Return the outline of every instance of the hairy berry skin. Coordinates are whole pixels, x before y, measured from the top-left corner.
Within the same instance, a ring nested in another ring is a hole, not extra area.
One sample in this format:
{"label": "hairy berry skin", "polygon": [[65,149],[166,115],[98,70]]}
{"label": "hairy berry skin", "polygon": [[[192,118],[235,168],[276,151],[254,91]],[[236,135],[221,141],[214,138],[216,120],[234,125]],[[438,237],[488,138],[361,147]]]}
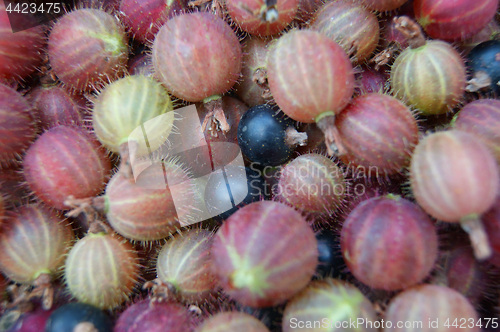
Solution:
{"label": "hairy berry skin", "polygon": [[466,73],[465,65],[462,58],[452,45],[440,40],[428,40],[426,44],[417,48],[406,48],[396,59],[391,69],[390,78],[393,95],[407,104],[416,108],[424,115],[442,114],[448,112],[459,104],[465,91]]}
{"label": "hairy berry skin", "polygon": [[186,170],[174,161],[165,161],[161,163],[155,163],[141,172],[136,178],[127,178],[120,172],[116,173],[111,179],[106,187],[105,198],[105,212],[108,221],[116,232],[127,238],[139,241],[151,241],[165,238],[186,224],[195,209],[195,190]]}
{"label": "hairy berry skin", "polygon": [[129,28],[134,38],[142,43],[153,42],[156,34],[160,28],[168,19],[172,18],[175,14],[179,14],[185,7],[185,0],[175,0],[171,1],[159,0],[121,0],[119,4],[119,9],[122,16],[122,20]]}
{"label": "hairy berry skin", "polygon": [[241,304],[258,308],[272,306],[283,303],[307,285],[311,279],[318,262],[317,242],[313,232],[303,216],[292,208],[281,203],[269,201],[261,201],[252,203],[238,210],[220,227],[215,236],[212,247],[213,263],[213,270],[225,292]]}
{"label": "hairy berry skin", "polygon": [[188,310],[183,306],[174,302],[170,302],[154,301],[147,299],[130,305],[119,317],[113,331],[118,332],[161,332],[165,331],[174,332],[187,332],[192,331],[193,320]]}
{"label": "hairy berry skin", "polygon": [[72,89],[80,91],[88,91],[100,87],[107,82],[115,80],[125,72],[128,55],[127,39],[124,28],[120,24],[112,15],[97,9],[79,9],[64,15],[54,26],[49,36],[48,51],[50,63],[54,72],[61,81]]}
{"label": "hairy berry skin", "polygon": [[493,18],[496,12],[498,5],[498,0],[462,0],[458,1],[442,0],[415,0],[413,3],[415,16],[419,23],[424,29],[429,36],[435,39],[441,39],[450,41],[461,40],[468,38],[477,33],[487,25]]}
{"label": "hairy berry skin", "polygon": [[267,71],[270,90],[275,101],[282,111],[294,120],[309,123],[318,122],[323,116],[338,114],[348,103],[353,95],[354,87],[354,75],[352,65],[346,52],[335,42],[319,32],[305,29],[307,30],[293,30],[280,37],[272,46],[269,53]]}
{"label": "hairy berry skin", "polygon": [[2,252],[0,259],[0,270],[11,279],[20,283],[33,283],[40,274],[47,274],[57,276],[64,264],[65,256],[72,244],[73,238],[73,232],[69,224],[53,211],[41,205],[24,205],[11,214],[2,226],[0,233],[0,248]]}
{"label": "hairy berry skin", "polygon": [[499,186],[499,180],[498,167],[492,154],[480,140],[471,134],[457,130],[451,130],[443,132],[436,132],[425,137],[417,146],[412,157],[410,172],[411,187],[418,203],[426,212],[437,219],[448,222],[456,222],[465,217],[473,215],[480,215],[490,209],[494,203]]}
{"label": "hairy berry skin", "polygon": [[286,131],[289,127],[294,128],[295,123],[287,116],[268,105],[265,104],[252,107],[242,116],[238,126],[238,143],[244,155],[253,162],[264,165],[273,166],[281,165],[289,159],[293,153],[293,149],[286,144]]}
{"label": "hairy berry skin", "polygon": [[281,201],[299,210],[309,213],[320,215],[326,215],[335,213],[341,207],[345,197],[346,191],[346,183],[341,169],[330,159],[322,155],[313,153],[304,154],[294,159],[285,166],[281,171],[278,187],[278,191],[275,197]]}
{"label": "hairy berry skin", "polygon": [[[5,2],[0,2],[0,80],[6,80],[10,81],[23,79],[34,71],[42,62],[42,50],[45,40],[44,30],[42,26],[38,26],[25,30],[13,32],[5,6]],[[21,15],[16,16],[19,19]]]}
{"label": "hairy berry skin", "polygon": [[190,102],[200,102],[207,98],[225,93],[235,84],[240,75],[242,52],[237,36],[226,22],[211,13],[197,12],[178,15],[169,20],[162,26],[155,39],[152,51],[154,67],[159,79],[174,96]]}
{"label": "hairy berry skin", "polygon": [[0,83],[0,165],[10,163],[23,153],[26,148],[31,144],[35,137],[37,129],[35,119],[32,114],[32,108],[25,98],[18,92],[14,89],[6,85]]}
{"label": "hairy berry skin", "polygon": [[[227,0],[226,4],[228,12],[234,22],[243,30],[253,35],[260,36],[269,36],[277,34],[286,28],[292,21],[296,15],[299,5],[299,0],[277,0],[274,8],[269,8],[265,0],[252,1],[244,0]],[[268,17],[274,9],[277,13],[277,19]]]}
{"label": "hairy berry skin", "polygon": [[340,45],[347,53],[353,57],[353,62],[360,63],[368,59],[378,45],[380,35],[378,18],[372,12],[360,5],[346,1],[334,1],[327,4],[318,11],[310,24],[310,28],[320,32],[327,36]]}
{"label": "hairy berry skin", "polygon": [[170,97],[164,87],[151,77],[140,75],[132,75],[117,80],[104,87],[94,101],[92,116],[93,125],[97,138],[106,148],[113,152],[123,152],[123,145],[130,147],[132,142],[137,143],[137,147],[135,151],[135,157],[140,157],[158,149],[161,145],[165,143],[171,131],[171,127],[174,120],[173,106]]}
{"label": "hairy berry skin", "polygon": [[64,275],[69,292],[79,301],[104,309],[113,309],[128,299],[132,293],[139,275],[138,256],[129,243],[116,235],[101,233],[89,233],[75,244],[67,256]]}
{"label": "hairy berry skin", "polygon": [[111,166],[110,162],[104,150],[92,136],[79,128],[60,125],[49,130],[39,137],[27,151],[23,161],[25,180],[37,198],[41,200],[48,205],[61,210],[67,209],[65,202],[70,195],[76,198],[84,198],[96,196],[103,190],[109,177]]}
{"label": "hairy berry skin", "polygon": [[210,249],[212,244],[213,233],[207,230],[194,228],[180,233],[168,240],[159,253],[156,264],[158,278],[163,282],[175,289],[175,296],[187,303],[202,303],[215,293],[217,281],[211,270],[212,258],[210,253]]}
{"label": "hairy berry skin", "polygon": [[375,289],[392,290],[403,289],[421,282],[430,272],[437,258],[438,243],[436,230],[432,222],[422,209],[415,204],[398,196],[387,195],[366,200],[353,209],[344,223],[341,232],[341,246],[344,259],[350,270],[356,278],[365,284]]}
{"label": "hairy berry skin", "polygon": [[[376,321],[377,316],[371,302],[355,286],[340,280],[329,278],[324,278],[326,279],[313,281],[304,289],[295,296],[286,304],[283,316],[283,332],[291,332],[296,330],[296,325],[294,328],[294,319],[301,322],[309,322],[322,321],[326,315],[332,315],[331,320],[327,320],[328,324],[335,324],[335,322],[342,322],[357,321],[362,318],[365,321]],[[302,329],[304,330],[345,331],[376,332],[378,329],[360,324],[359,328],[344,328],[312,329]]]}
{"label": "hairy berry skin", "polygon": [[500,100],[494,99],[480,99],[469,103],[463,107],[453,120],[453,128],[470,133],[480,139],[483,143],[489,147],[496,159],[498,164],[500,165]]}
{"label": "hairy berry skin", "polygon": [[63,87],[55,85],[56,86],[40,86],[34,89],[28,96],[33,106],[36,111],[42,128],[47,129],[60,125],[72,125],[81,126],[83,123],[83,113],[79,104]]}
{"label": "hairy berry skin", "polygon": [[335,124],[338,129],[340,139],[338,143],[342,148],[339,156],[345,164],[367,168],[375,167],[379,173],[392,174],[399,172],[409,164],[412,151],[418,142],[419,131],[416,120],[411,112],[403,103],[391,96],[377,93],[372,93],[359,96],[353,99],[351,103],[336,117]]}
{"label": "hairy berry skin", "polygon": [[[478,322],[478,315],[475,309],[465,297],[456,291],[447,287],[435,285],[424,284],[407,289],[392,298],[385,313],[385,320],[394,322],[399,321],[403,322],[408,321],[433,322],[436,321],[440,323],[436,325],[431,325],[424,323],[418,330],[424,332],[445,332],[454,329],[452,323],[456,321],[471,321]],[[479,332],[480,328],[475,324],[470,326],[466,325],[463,329],[456,329],[471,332]],[[401,332],[412,331],[409,328],[396,329]],[[445,326],[445,322],[451,322],[449,326]]]}

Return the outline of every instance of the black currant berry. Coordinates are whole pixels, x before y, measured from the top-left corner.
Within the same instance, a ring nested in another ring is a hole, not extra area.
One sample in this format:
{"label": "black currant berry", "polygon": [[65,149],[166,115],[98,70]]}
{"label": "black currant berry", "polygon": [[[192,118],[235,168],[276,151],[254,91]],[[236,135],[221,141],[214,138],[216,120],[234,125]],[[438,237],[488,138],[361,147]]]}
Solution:
{"label": "black currant berry", "polygon": [[307,138],[306,134],[297,132],[295,127],[296,123],[280,111],[266,104],[252,107],[243,115],[239,123],[237,135],[238,137],[238,143],[243,153],[250,161],[267,166],[277,166],[282,164],[290,158],[296,146],[305,144]]}
{"label": "black currant berry", "polygon": [[500,92],[500,41],[494,40],[489,40],[479,44],[471,50],[467,57],[468,59],[467,64],[470,75],[469,85],[467,87],[467,91],[474,92],[486,87],[486,91],[491,91],[498,95]]}
{"label": "black currant berry", "polygon": [[335,278],[339,276],[346,267],[340,247],[339,237],[333,231],[327,230],[323,230],[315,235],[318,243],[318,252],[319,254],[318,259],[319,263],[316,269],[316,276],[321,279],[321,278],[330,277]]}
{"label": "black currant berry", "polygon": [[82,303],[69,303],[58,308],[52,313],[48,320],[45,328],[45,332],[57,332],[82,331],[87,331],[108,332],[112,331],[112,323],[109,317],[101,310],[94,306]]}
{"label": "black currant berry", "polygon": [[252,169],[239,166],[226,166],[223,172],[212,173],[209,178],[205,190],[205,204],[209,213],[213,215],[217,215],[217,219],[226,219],[238,209],[243,206],[267,197],[264,179],[259,172]]}

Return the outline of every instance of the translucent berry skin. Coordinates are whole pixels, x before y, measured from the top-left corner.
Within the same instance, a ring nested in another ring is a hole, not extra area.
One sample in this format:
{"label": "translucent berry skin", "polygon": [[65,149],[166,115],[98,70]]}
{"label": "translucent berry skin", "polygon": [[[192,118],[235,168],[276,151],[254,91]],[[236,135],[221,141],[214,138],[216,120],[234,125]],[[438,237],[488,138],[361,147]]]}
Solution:
{"label": "translucent berry skin", "polygon": [[[234,22],[243,30],[253,35],[262,36],[269,36],[277,34],[286,28],[293,20],[297,12],[299,4],[299,0],[277,0],[274,9],[268,8],[265,0],[252,1],[244,0],[227,0],[226,4],[228,12]],[[276,10],[278,15],[276,19],[267,17],[270,10]]]}
{"label": "translucent berry skin", "polygon": [[176,295],[181,299],[189,303],[205,301],[215,291],[217,284],[216,279],[211,270],[212,258],[211,259],[210,248],[212,243],[213,233],[207,230],[201,229],[192,229],[183,232],[168,240],[159,253],[156,266],[158,278],[173,287],[176,291]]}
{"label": "translucent berry skin", "polygon": [[122,20],[131,31],[132,36],[142,43],[152,42],[160,27],[171,17],[185,8],[184,0],[165,1],[163,0],[122,0],[119,5],[119,9],[122,16]]}
{"label": "translucent berry skin", "polygon": [[203,12],[181,14],[167,21],[158,32],[153,45],[153,63],[159,79],[173,95],[190,102],[200,102],[206,98],[225,93],[235,84],[239,77],[241,69],[242,50],[238,38],[227,23],[215,15]]}
{"label": "translucent berry skin", "polygon": [[481,140],[484,144],[488,146],[493,153],[499,165],[500,165],[500,100],[494,99],[479,99],[465,105],[455,118],[453,124],[454,128],[474,135]]}
{"label": "translucent berry skin", "polygon": [[40,26],[20,31],[14,33],[10,24],[9,18],[6,11],[4,1],[0,5],[0,80],[19,80],[24,78],[33,72],[42,62],[42,51],[45,41],[44,28]]}
{"label": "translucent berry skin", "polygon": [[369,57],[377,47],[380,35],[379,23],[377,18],[374,14],[364,7],[348,1],[335,1],[322,6],[320,10],[316,13],[313,20],[310,24],[310,28],[320,32],[327,36],[336,42],[349,54],[353,56],[356,63],[361,63]]}
{"label": "translucent berry skin", "polygon": [[343,281],[330,278],[322,280],[313,281],[304,289],[290,300],[285,307],[283,318],[283,332],[297,331],[297,322],[309,322],[322,321],[327,323],[328,328],[322,329],[303,329],[310,331],[378,331],[374,328],[366,327],[361,323],[357,329],[335,328],[335,322],[343,322],[356,321],[359,319],[366,321],[376,321],[377,317],[376,313],[370,301],[354,286]]}
{"label": "translucent berry skin", "polygon": [[262,332],[269,332],[269,330],[260,320],[249,314],[235,311],[233,312],[220,312],[206,319],[203,323],[197,330],[197,332],[214,332],[237,331]]}
{"label": "translucent berry skin", "polygon": [[261,201],[252,203],[242,208],[229,217],[217,232],[212,246],[213,264],[213,270],[225,292],[241,304],[256,307],[267,307],[283,303],[307,285],[311,279],[318,262],[317,242],[313,232],[302,215],[292,208],[281,203],[269,201]]}
{"label": "translucent berry skin", "polygon": [[[479,332],[480,328],[475,324],[470,326],[467,324],[460,328],[454,329],[452,323],[456,320],[460,326],[461,322],[478,321],[478,315],[475,310],[465,297],[456,291],[447,287],[434,285],[426,285],[424,284],[410,288],[396,295],[391,301],[385,312],[385,321],[400,322],[417,321],[422,322],[422,325],[418,327],[418,331],[429,332],[439,332],[458,331]],[[414,329],[394,326],[391,331],[405,332],[414,331]],[[432,325],[428,322],[434,322],[437,321],[437,325]],[[450,326],[446,326],[445,322],[450,322]]]}
{"label": "translucent berry skin", "polygon": [[392,196],[388,195],[365,200],[352,210],[342,227],[341,236],[341,246],[344,259],[350,270],[356,278],[365,284],[373,288],[387,290],[396,290],[403,289],[421,282],[430,272],[437,258],[438,241],[435,227],[429,217],[415,204],[398,196]]}
{"label": "translucent berry skin", "polygon": [[90,324],[96,332],[108,332],[112,330],[112,322],[109,316],[108,316],[100,309],[94,306],[82,303],[69,303],[60,307],[53,312],[46,324],[44,332],[60,332],[75,331],[82,328],[83,323]]}
{"label": "translucent berry skin", "polygon": [[308,123],[317,122],[319,116],[337,114],[347,105],[351,98],[354,90],[354,76],[351,63],[345,51],[335,42],[318,32],[307,30],[293,30],[280,37],[270,50],[267,69],[270,90],[276,102],[283,112],[294,120]]}
{"label": "translucent berry skin", "polygon": [[[181,227],[180,221],[188,219],[188,214],[192,212],[194,189],[186,171],[174,162],[165,162],[163,167],[159,163],[142,171],[136,181],[132,178],[127,178],[120,172],[115,174],[107,185],[105,194],[106,206],[106,218],[115,231],[127,238],[140,241],[147,241],[163,239]],[[168,187],[166,184],[158,185],[165,182],[165,175],[168,179]]]}
{"label": "translucent berry skin", "polygon": [[412,151],[418,142],[419,132],[416,119],[411,112],[403,103],[391,96],[375,93],[357,96],[336,118],[335,124],[339,134],[339,145],[345,150],[339,154],[341,159],[345,164],[366,168],[375,167],[379,173],[391,174],[399,172],[409,164]]}
{"label": "translucent berry skin", "polygon": [[57,209],[63,210],[68,208],[64,203],[70,194],[76,198],[84,198],[96,196],[103,190],[109,177],[111,167],[110,162],[103,149],[94,138],[79,128],[60,125],[43,133],[30,147],[23,160],[25,179],[30,188],[37,197],[48,205]]}
{"label": "translucent berry skin", "polygon": [[35,137],[37,128],[36,127],[35,120],[32,114],[32,108],[24,97],[14,89],[5,85],[0,83],[0,164],[4,164],[12,162],[18,156],[22,154],[27,147],[31,144]]}
{"label": "translucent berry skin", "polygon": [[132,292],[139,275],[138,257],[130,244],[117,236],[103,233],[90,233],[75,243],[66,259],[64,275],[67,286],[70,292],[78,301],[95,306],[102,309],[111,309],[121,304],[128,299]]}
{"label": "translucent berry skin", "polygon": [[474,215],[480,215],[487,211],[494,203],[500,182],[498,167],[493,156],[487,147],[476,137],[468,133],[456,130],[452,130],[444,132],[438,132],[427,136],[417,145],[412,158],[410,172],[411,188],[419,205],[432,216],[440,220],[450,222],[458,222],[463,218]]}
{"label": "translucent berry skin", "polygon": [[73,232],[70,226],[63,218],[47,208],[40,205],[26,205],[17,209],[2,225],[0,233],[0,248],[2,252],[0,259],[0,270],[11,279],[19,283],[33,283],[40,274],[47,274],[57,277],[64,263],[65,257],[72,244],[73,238]]}
{"label": "translucent berry skin", "polygon": [[407,48],[397,57],[391,69],[390,80],[394,96],[403,101],[408,105],[416,107],[423,115],[442,114],[452,109],[459,104],[465,91],[466,72],[464,62],[459,53],[448,43],[438,40],[428,40],[425,45],[417,48]]}
{"label": "translucent berry skin", "polygon": [[161,332],[165,331],[174,332],[185,332],[192,331],[193,322],[189,311],[183,306],[177,303],[144,300],[129,306],[119,317],[112,332]]}
{"label": "translucent berry skin", "polygon": [[52,69],[59,79],[70,88],[81,91],[86,91],[100,87],[105,83],[116,79],[126,71],[126,65],[128,57],[128,50],[127,39],[124,28],[120,24],[112,15],[97,9],[79,9],[64,15],[54,26],[49,36],[48,49],[49,58]]}
{"label": "translucent berry skin", "polygon": [[77,101],[61,86],[39,86],[32,91],[28,96],[34,109],[37,111],[37,115],[40,122],[40,127],[47,129],[60,125],[72,125],[81,126],[83,122],[83,113],[81,108]]}
{"label": "translucent berry skin", "polygon": [[312,153],[302,155],[294,159],[282,169],[278,186],[279,190],[276,197],[281,201],[287,203],[293,207],[306,212],[323,214],[332,213],[338,209],[342,204],[346,190],[346,183],[342,171],[331,159],[319,154]]}
{"label": "translucent berry skin", "polygon": [[[120,152],[120,146],[124,143],[135,141],[139,144],[135,156],[143,156],[158,149],[166,140],[171,131],[175,113],[168,113],[174,108],[167,92],[163,86],[152,78],[140,75],[132,75],[117,80],[104,87],[94,102],[92,118],[96,136],[103,145],[112,152]],[[144,125],[149,146],[146,146],[144,135],[140,125]]]}
{"label": "translucent berry skin", "polygon": [[424,29],[429,36],[435,39],[439,39],[452,41],[465,39],[477,33],[487,25],[493,18],[496,12],[498,4],[498,0],[470,0],[452,1],[448,0],[444,1],[436,0],[415,0],[413,3],[415,16],[419,23]]}

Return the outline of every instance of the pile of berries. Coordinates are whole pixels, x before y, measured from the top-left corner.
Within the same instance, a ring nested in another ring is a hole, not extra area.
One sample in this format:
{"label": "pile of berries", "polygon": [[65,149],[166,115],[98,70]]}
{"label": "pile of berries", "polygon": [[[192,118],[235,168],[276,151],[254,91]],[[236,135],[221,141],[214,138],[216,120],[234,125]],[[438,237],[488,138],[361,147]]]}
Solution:
{"label": "pile of berries", "polygon": [[[0,1],[0,331],[18,332],[303,331],[494,331],[500,328],[500,24],[496,0],[76,0],[64,4]],[[52,11],[60,14],[39,24],[28,24]]]}

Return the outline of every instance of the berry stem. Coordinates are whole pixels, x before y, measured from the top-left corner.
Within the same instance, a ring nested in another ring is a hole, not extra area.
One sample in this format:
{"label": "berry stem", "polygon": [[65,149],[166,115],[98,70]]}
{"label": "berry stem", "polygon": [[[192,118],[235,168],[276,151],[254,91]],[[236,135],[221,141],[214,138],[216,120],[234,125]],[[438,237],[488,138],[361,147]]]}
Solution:
{"label": "berry stem", "polygon": [[478,71],[474,74],[473,78],[468,81],[467,80],[467,85],[465,89],[468,92],[476,92],[491,85],[491,79],[489,75],[486,72],[482,71]]}
{"label": "berry stem", "polygon": [[286,129],[285,136],[285,141],[286,145],[292,148],[296,147],[297,146],[304,146],[307,144],[307,140],[308,138],[307,133],[303,132],[298,132],[295,128],[291,126]]}
{"label": "berry stem", "polygon": [[464,231],[468,233],[474,253],[476,259],[480,260],[484,260],[490,257],[492,253],[492,250],[490,246],[484,226],[480,219],[477,215],[473,215],[462,218],[460,221],[461,226]]}
{"label": "berry stem", "polygon": [[417,48],[425,45],[426,41],[421,28],[419,24],[410,18],[406,16],[400,16],[398,17],[394,17],[395,28],[403,34],[407,38],[410,48]]}
{"label": "berry stem", "polygon": [[[138,143],[132,140],[122,143],[119,148],[119,152],[121,160],[119,170],[125,178],[129,179],[133,178],[133,173],[132,164],[134,159],[135,153],[138,148]],[[130,153],[132,149],[133,153]]]}
{"label": "berry stem", "polygon": [[262,89],[263,89],[262,96],[263,99],[267,100],[272,98],[268,82],[267,71],[265,68],[257,68],[254,72],[252,76],[252,81],[256,84]]}
{"label": "berry stem", "polygon": [[56,77],[55,77],[49,73],[46,73],[46,74],[40,77],[40,83],[44,88],[48,88],[57,85],[57,81]]}
{"label": "berry stem", "polygon": [[175,285],[169,282],[164,282],[158,278],[152,281],[144,283],[143,289],[151,289],[152,294],[151,298],[155,301],[171,300],[176,301],[180,301],[179,293]]}
{"label": "berry stem", "polygon": [[327,148],[327,152],[329,156],[339,156],[345,154],[345,149],[340,142],[341,142],[340,137],[338,130],[335,125],[335,115],[332,113],[317,119],[317,124],[320,130],[324,133],[325,137],[325,144]]}
{"label": "berry stem", "polygon": [[52,276],[48,273],[41,273],[35,280],[33,284],[36,288],[30,293],[30,298],[40,296],[42,297],[42,305],[43,309],[48,310],[52,308],[54,300],[54,289],[52,286]]}
{"label": "berry stem", "polygon": [[66,214],[67,217],[75,217],[82,213],[89,215],[93,213],[92,202],[93,198],[91,197],[78,199],[73,196],[69,196],[65,201],[64,203],[67,207],[71,208]]}
{"label": "berry stem", "polygon": [[370,63],[374,63],[375,65],[374,69],[377,71],[383,66],[391,63],[393,59],[395,54],[400,51],[401,51],[401,47],[399,43],[393,42],[391,42],[385,49],[375,55],[370,61]]}
{"label": "berry stem", "polygon": [[202,129],[205,133],[207,126],[212,136],[217,137],[220,130],[225,135],[231,128],[227,120],[223,107],[223,103],[222,98],[218,97],[220,98],[204,101],[205,105],[204,107],[210,110],[209,111],[204,118],[202,125]]}
{"label": "berry stem", "polygon": [[104,222],[100,220],[96,219],[91,221],[90,222],[89,228],[87,233],[90,234],[97,234],[101,233],[112,234],[114,233],[113,229]]}

